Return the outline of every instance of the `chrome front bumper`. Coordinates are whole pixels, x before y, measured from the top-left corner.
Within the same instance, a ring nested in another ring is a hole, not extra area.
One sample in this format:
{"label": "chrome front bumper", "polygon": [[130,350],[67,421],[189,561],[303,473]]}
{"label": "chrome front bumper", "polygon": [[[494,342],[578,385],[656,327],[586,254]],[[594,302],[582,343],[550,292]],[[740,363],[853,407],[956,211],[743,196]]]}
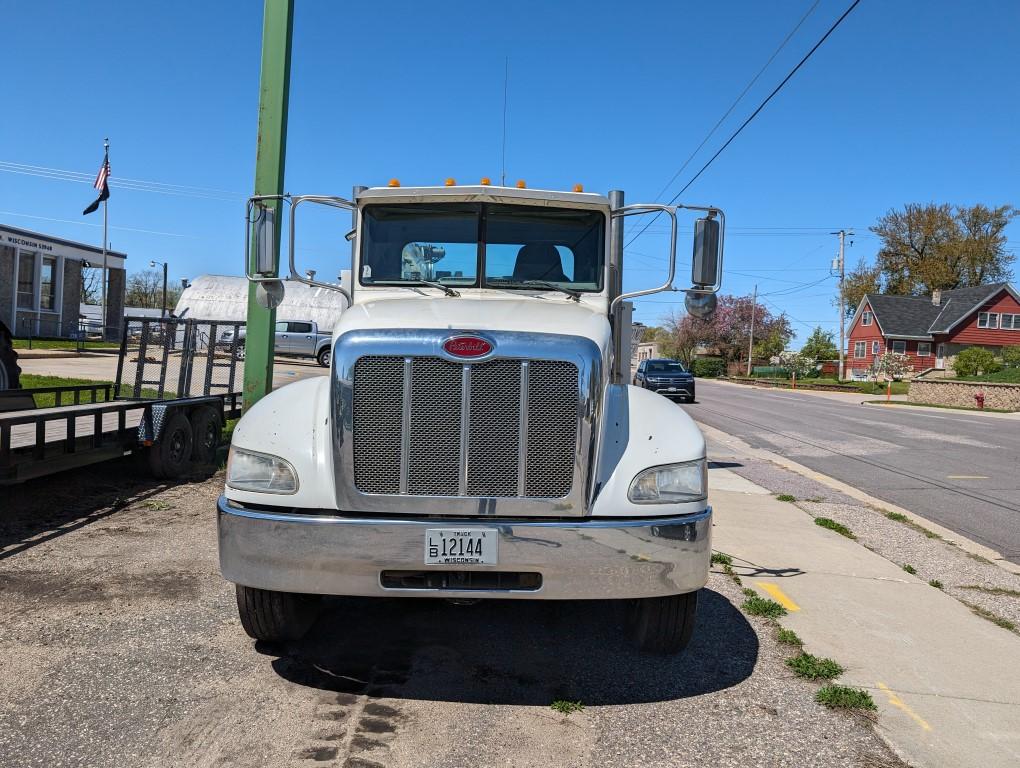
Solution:
{"label": "chrome front bumper", "polygon": [[[278,591],[355,596],[400,596],[545,599],[598,599],[664,596],[697,590],[706,584],[711,554],[711,507],[698,514],[667,518],[500,521],[489,519],[421,519],[337,516],[245,509],[221,496],[218,502],[219,557],[222,575],[229,581],[251,587]],[[425,528],[491,528],[499,533],[499,563],[494,566],[423,566]],[[381,586],[382,571],[486,571],[537,573],[541,575],[540,589],[519,589],[391,588]]]}

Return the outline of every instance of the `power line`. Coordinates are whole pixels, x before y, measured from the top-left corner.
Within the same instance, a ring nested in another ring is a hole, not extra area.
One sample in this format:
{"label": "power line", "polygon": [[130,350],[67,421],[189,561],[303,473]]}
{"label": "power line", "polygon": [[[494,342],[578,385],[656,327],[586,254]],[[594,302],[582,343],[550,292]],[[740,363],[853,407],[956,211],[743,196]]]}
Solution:
{"label": "power line", "polygon": [[761,76],[817,7],[821,0],[816,0],[801,18],[761,68],[748,83],[695,149],[672,177],[656,195],[654,199],[658,200],[668,189],[686,168],[693,159],[715,133]]}
{"label": "power line", "polygon": [[[712,156],[680,191],[667,204],[672,205],[702,174],[753,120],[799,70],[857,6],[861,0],[855,0],[809,51],[754,111]],[[628,245],[632,243],[643,234],[644,229],[632,237]],[[646,227],[656,220],[661,212],[653,216]]]}

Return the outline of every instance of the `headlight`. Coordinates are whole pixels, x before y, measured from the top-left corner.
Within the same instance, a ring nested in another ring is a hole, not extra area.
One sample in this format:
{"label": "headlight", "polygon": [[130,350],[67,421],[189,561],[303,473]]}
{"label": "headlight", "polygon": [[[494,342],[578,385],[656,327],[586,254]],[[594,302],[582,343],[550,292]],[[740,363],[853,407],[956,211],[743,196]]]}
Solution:
{"label": "headlight", "polygon": [[298,488],[298,478],[293,466],[282,458],[231,446],[228,456],[226,485],[238,490],[277,494],[294,494]]}
{"label": "headlight", "polygon": [[628,493],[629,500],[635,503],[676,503],[702,500],[706,498],[707,488],[707,460],[703,458],[695,461],[673,464],[650,468],[638,474],[631,483]]}

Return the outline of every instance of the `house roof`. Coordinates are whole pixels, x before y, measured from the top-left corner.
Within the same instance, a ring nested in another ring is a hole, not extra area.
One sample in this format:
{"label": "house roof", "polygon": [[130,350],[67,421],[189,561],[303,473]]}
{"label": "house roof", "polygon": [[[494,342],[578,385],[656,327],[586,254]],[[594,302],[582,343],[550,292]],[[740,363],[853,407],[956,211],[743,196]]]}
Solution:
{"label": "house roof", "polygon": [[859,315],[865,303],[869,304],[884,335],[925,339],[930,338],[932,334],[946,333],[998,293],[1005,289],[1016,298],[1017,294],[1008,283],[990,284],[942,291],[940,305],[934,305],[930,297],[902,296],[882,294],[866,294],[853,320]]}

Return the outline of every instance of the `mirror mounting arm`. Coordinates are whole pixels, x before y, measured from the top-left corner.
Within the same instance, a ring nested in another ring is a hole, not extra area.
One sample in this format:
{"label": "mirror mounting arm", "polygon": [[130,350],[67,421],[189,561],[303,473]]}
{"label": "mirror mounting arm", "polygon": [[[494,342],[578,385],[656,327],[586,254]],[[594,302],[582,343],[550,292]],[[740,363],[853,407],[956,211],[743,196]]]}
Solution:
{"label": "mirror mounting arm", "polygon": [[[669,267],[666,281],[659,287],[620,294],[611,301],[609,308],[610,315],[617,305],[623,301],[633,298],[668,291],[681,291],[687,293],[715,293],[721,286],[723,241],[725,229],[725,215],[722,210],[711,206],[647,204],[632,204],[614,210],[611,214],[613,218],[644,214],[655,211],[668,213],[671,221],[671,231],[669,255]],[[704,211],[711,218],[718,214],[721,224],[719,242],[720,257],[717,281],[714,286],[695,286],[689,289],[678,289],[673,286],[675,274],[677,227],[677,219],[676,214],[678,210]]]}

